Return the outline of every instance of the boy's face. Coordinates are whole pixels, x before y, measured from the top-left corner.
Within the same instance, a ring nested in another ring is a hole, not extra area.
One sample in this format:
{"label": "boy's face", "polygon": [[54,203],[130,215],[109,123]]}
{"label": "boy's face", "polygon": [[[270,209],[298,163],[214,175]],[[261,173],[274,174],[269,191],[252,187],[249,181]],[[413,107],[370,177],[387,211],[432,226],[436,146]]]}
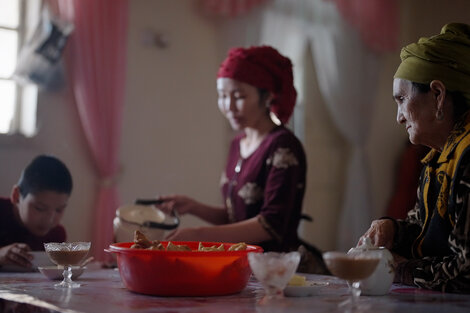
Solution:
{"label": "boy's face", "polygon": [[[19,215],[25,227],[33,234],[37,236],[44,236],[53,228],[58,225],[62,217],[69,198],[69,194],[54,192],[56,191],[43,191],[33,194],[29,193],[24,198],[20,195],[18,189],[18,197],[12,196],[13,203],[17,206]],[[14,189],[13,194],[16,193]]]}

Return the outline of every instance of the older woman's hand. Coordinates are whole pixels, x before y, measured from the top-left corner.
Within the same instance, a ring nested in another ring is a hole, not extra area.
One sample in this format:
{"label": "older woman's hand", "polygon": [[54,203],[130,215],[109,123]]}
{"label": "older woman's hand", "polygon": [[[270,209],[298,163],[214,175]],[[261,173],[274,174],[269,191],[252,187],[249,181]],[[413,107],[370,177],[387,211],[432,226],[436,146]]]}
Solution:
{"label": "older woman's hand", "polygon": [[[407,263],[409,259],[407,259],[402,256],[395,253],[392,253],[393,257],[393,263],[392,265],[394,269],[395,274],[393,283],[405,283],[403,280],[403,275],[402,271],[403,265]],[[407,284],[412,285],[412,280],[410,283],[408,280]]]}
{"label": "older woman's hand", "polygon": [[391,249],[393,245],[393,241],[395,233],[395,226],[393,221],[389,219],[381,219],[379,220],[374,220],[371,224],[370,228],[367,231],[359,240],[358,245],[361,245],[365,243],[365,239],[369,238],[371,242],[374,246],[383,246],[387,248],[387,249]]}
{"label": "older woman's hand", "polygon": [[157,207],[168,214],[174,211],[181,215],[189,213],[194,214],[193,209],[199,205],[195,200],[186,196],[180,195],[170,195],[168,196],[160,196],[159,199],[165,201]]}

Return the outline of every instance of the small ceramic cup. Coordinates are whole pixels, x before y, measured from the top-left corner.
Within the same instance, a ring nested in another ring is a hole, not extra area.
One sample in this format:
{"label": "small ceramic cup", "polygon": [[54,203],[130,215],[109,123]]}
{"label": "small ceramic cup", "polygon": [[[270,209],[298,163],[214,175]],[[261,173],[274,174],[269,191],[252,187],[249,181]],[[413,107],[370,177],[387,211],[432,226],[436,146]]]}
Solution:
{"label": "small ceramic cup", "polygon": [[369,239],[366,239],[365,244],[351,249],[347,252],[350,253],[360,252],[363,253],[379,253],[381,257],[379,263],[376,268],[372,275],[365,279],[361,281],[361,290],[363,295],[383,295],[388,294],[394,278],[395,273],[393,267],[393,256],[389,250],[384,247],[376,247],[372,245]]}

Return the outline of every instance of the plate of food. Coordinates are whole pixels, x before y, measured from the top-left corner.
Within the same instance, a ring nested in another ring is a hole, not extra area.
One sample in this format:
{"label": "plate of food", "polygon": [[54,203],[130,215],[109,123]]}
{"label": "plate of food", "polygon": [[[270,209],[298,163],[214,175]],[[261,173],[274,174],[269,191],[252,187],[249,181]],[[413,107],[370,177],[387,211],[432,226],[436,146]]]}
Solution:
{"label": "plate of food", "polygon": [[289,283],[284,290],[284,295],[288,297],[305,297],[314,295],[319,293],[323,288],[330,283],[323,281],[319,281],[307,280],[305,276],[295,274],[289,282]]}

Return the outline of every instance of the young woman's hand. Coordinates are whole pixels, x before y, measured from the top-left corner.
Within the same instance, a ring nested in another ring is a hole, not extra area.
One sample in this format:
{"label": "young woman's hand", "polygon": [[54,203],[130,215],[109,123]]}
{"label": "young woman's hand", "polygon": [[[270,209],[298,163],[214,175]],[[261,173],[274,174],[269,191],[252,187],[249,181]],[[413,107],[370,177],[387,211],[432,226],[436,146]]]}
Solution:
{"label": "young woman's hand", "polygon": [[201,241],[201,239],[198,235],[198,233],[197,228],[179,228],[181,229],[177,229],[170,233],[166,236],[165,240],[172,241]]}
{"label": "young woman's hand", "polygon": [[21,267],[28,268],[32,267],[31,261],[33,257],[29,252],[31,250],[29,246],[23,243],[14,243],[0,248],[0,265],[16,265]]}
{"label": "young woman's hand", "polygon": [[180,195],[171,195],[167,196],[160,196],[159,199],[164,201],[162,204],[158,205],[158,208],[161,209],[164,213],[169,214],[174,211],[181,215],[188,214],[186,213],[194,214],[194,209],[200,204],[193,199],[186,196]]}
{"label": "young woman's hand", "polygon": [[160,200],[164,202],[155,206],[165,213],[170,215],[174,212],[180,215],[189,214],[196,216],[209,223],[217,225],[226,224],[228,221],[228,216],[227,212],[224,207],[220,207],[207,205],[197,201],[189,197],[181,195],[169,195],[157,197]]}

